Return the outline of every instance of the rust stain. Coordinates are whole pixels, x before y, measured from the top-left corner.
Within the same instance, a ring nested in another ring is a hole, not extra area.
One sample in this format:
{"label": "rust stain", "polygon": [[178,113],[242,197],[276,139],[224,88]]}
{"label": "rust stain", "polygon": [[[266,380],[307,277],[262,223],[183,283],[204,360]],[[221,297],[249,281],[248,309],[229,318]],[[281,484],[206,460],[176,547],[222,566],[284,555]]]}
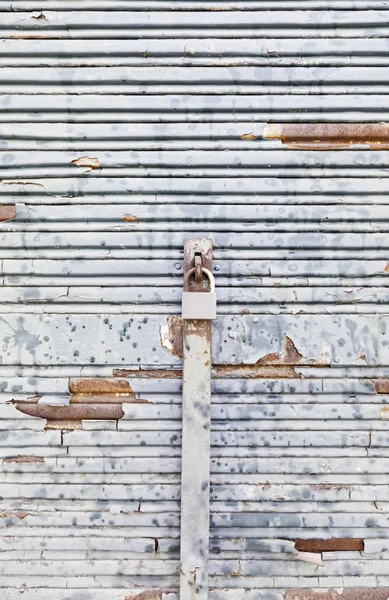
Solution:
{"label": "rust stain", "polygon": [[183,321],[182,317],[173,315],[174,316],[169,316],[167,324],[160,327],[160,335],[161,343],[162,347],[166,348],[172,355],[182,358],[183,354]]}
{"label": "rust stain", "polygon": [[3,460],[3,463],[15,463],[19,464],[34,463],[45,463],[45,459],[42,457],[30,455],[31,456],[26,456],[8,457]]}
{"label": "rust stain", "polygon": [[315,150],[334,149],[340,149],[349,147],[353,145],[367,145],[374,150],[387,150],[389,147],[389,124],[385,123],[287,123],[283,124],[270,124],[266,126],[263,135],[263,139],[279,140],[289,148],[296,149],[311,149]]}
{"label": "rust stain", "polygon": [[7,39],[55,39],[55,36],[30,34],[20,34],[18,35],[11,35],[7,36]]}
{"label": "rust stain", "polygon": [[125,600],[163,600],[163,595],[174,593],[173,590],[159,590],[155,589],[153,590],[146,590],[137,594],[128,596],[125,597]]}
{"label": "rust stain", "polygon": [[337,539],[333,538],[328,540],[313,539],[301,540],[294,540],[296,550],[302,552],[321,553],[325,552],[350,551],[364,551],[364,540],[360,538],[341,538]]}
{"label": "rust stain", "polygon": [[375,388],[376,393],[379,394],[389,394],[389,379],[373,379],[372,381]]}
{"label": "rust stain", "polygon": [[384,271],[385,273],[389,273],[389,261],[388,261],[385,266]]}
{"label": "rust stain", "polygon": [[323,363],[313,360],[306,360],[303,356],[297,349],[293,341],[289,337],[284,334],[283,336],[280,353],[271,353],[264,356],[257,361],[256,365],[303,365],[305,364],[325,367],[329,365],[327,363]]}
{"label": "rust stain", "polygon": [[302,378],[302,375],[296,372],[293,366],[270,366],[258,364],[253,365],[219,365],[213,367],[212,375],[215,377],[244,378],[252,379],[259,378],[279,379],[280,378]]}
{"label": "rust stain", "polygon": [[137,403],[139,399],[136,399],[134,395],[130,394],[72,394],[70,402],[72,404],[82,404],[86,403],[93,404],[115,404],[119,405],[123,403]]}
{"label": "rust stain", "polygon": [[334,490],[338,491],[343,490],[347,490],[349,491],[353,489],[353,486],[348,484],[314,484],[310,485],[311,489],[318,490]]}
{"label": "rust stain", "polygon": [[125,379],[120,380],[108,378],[70,378],[68,387],[71,394],[80,394],[91,393],[98,394],[109,393],[113,394],[117,393],[134,395],[134,394],[129,382]]}
{"label": "rust stain", "polygon": [[259,137],[252,133],[247,133],[240,136],[240,139],[247,141],[252,141],[257,139]]}
{"label": "rust stain", "polygon": [[71,404],[64,406],[40,404],[16,403],[15,405],[18,410],[24,414],[49,420],[101,420],[116,420],[120,419],[124,416],[124,412],[122,408],[122,404]]}
{"label": "rust stain", "polygon": [[[303,355],[298,351],[293,341],[288,336],[284,335],[282,341],[282,346],[281,353],[271,353],[261,358],[253,365],[239,365],[233,366],[223,365],[221,368],[227,368],[230,373],[234,368],[237,373],[239,369],[243,369],[247,367],[247,370],[254,369],[260,365],[303,365],[323,367],[328,367],[330,363],[304,359]],[[183,321],[182,317],[176,316],[169,316],[167,324],[160,326],[160,333],[161,345],[168,350],[173,355],[182,358],[183,354]],[[298,375],[290,373],[288,376],[296,377]],[[117,370],[118,374],[124,370]],[[134,374],[135,377],[140,375]],[[215,366],[215,369],[220,368]]]}
{"label": "rust stain", "polygon": [[389,419],[389,406],[383,406],[380,411],[380,417],[383,419]]}
{"label": "rust stain", "polygon": [[131,214],[127,213],[126,213],[123,218],[123,221],[128,222],[137,222],[140,220],[135,216]]}
{"label": "rust stain", "polygon": [[70,394],[69,405],[55,405],[38,403],[39,397],[32,397],[25,401],[12,400],[16,409],[22,413],[30,416],[48,420],[44,429],[64,429],[68,430],[81,429],[83,420],[118,420],[124,417],[123,403],[144,403],[148,400],[137,399],[128,381],[124,379],[106,378],[70,378],[68,386]]}
{"label": "rust stain", "polygon": [[284,600],[387,600],[389,596],[389,588],[377,587],[379,588],[351,588],[339,590],[327,590],[319,591],[307,588],[289,589],[286,590],[284,596]]}
{"label": "rust stain", "polygon": [[7,511],[0,513],[0,518],[5,518],[14,516],[20,520],[22,520],[28,516],[34,516],[33,513],[30,513],[26,511],[20,511]]}
{"label": "rust stain", "polygon": [[66,420],[59,420],[51,419],[53,420],[48,420],[46,425],[45,430],[56,430],[67,431],[82,430],[82,420],[78,421],[74,419]]}
{"label": "rust stain", "polygon": [[14,220],[16,219],[16,209],[15,205],[7,205],[3,206],[0,206],[0,222],[4,222]]}
{"label": "rust stain", "polygon": [[[173,379],[182,378],[182,370],[164,369],[143,369],[138,370],[124,369],[114,369],[112,373],[114,377],[128,377],[141,378],[164,379]],[[141,401],[138,398],[137,401]],[[147,402],[145,399],[143,402]]]}
{"label": "rust stain", "polygon": [[102,168],[100,164],[99,160],[96,156],[92,158],[87,156],[84,156],[77,159],[72,160],[70,163],[79,167],[84,167],[89,168],[90,171],[95,170],[99,170]]}
{"label": "rust stain", "polygon": [[[213,365],[212,370],[212,378],[245,378],[249,379],[254,378],[274,379],[281,378],[302,378],[303,376],[295,371],[294,366],[284,365],[279,366],[275,365],[266,366],[268,365],[223,365]],[[126,369],[113,369],[113,377],[128,377],[139,378],[162,379],[182,379],[182,370],[164,369],[136,370]],[[135,401],[139,402],[142,400],[138,399]],[[145,399],[141,401],[147,402]]]}

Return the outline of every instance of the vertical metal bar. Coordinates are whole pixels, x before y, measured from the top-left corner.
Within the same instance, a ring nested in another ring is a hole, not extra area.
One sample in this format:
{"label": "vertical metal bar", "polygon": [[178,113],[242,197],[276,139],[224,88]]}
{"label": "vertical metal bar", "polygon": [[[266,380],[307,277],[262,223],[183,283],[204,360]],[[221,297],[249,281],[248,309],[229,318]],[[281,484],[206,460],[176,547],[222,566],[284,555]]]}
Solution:
{"label": "vertical metal bar", "polygon": [[[211,350],[212,322],[203,320],[184,320],[183,327],[183,406],[182,429],[182,467],[181,490],[181,561],[180,584],[180,600],[208,600],[209,516],[210,458],[210,417],[211,395]],[[191,261],[191,249],[196,246],[196,242],[200,242],[203,249],[208,248],[207,258],[203,262],[203,266],[212,269],[212,240],[185,240],[185,273],[194,266],[194,253]]]}

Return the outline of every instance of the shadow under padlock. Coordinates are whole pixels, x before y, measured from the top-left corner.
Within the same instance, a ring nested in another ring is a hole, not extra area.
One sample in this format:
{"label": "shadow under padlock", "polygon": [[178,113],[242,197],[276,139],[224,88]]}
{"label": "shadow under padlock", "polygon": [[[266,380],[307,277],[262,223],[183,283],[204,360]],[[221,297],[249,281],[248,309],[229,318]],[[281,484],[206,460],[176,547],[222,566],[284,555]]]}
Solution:
{"label": "shadow under padlock", "polygon": [[183,319],[207,320],[216,319],[216,301],[215,282],[214,277],[210,270],[203,267],[201,272],[208,277],[210,287],[210,291],[189,291],[189,285],[190,279],[195,273],[195,268],[190,269],[186,274],[184,280],[184,284],[182,296],[182,315]]}

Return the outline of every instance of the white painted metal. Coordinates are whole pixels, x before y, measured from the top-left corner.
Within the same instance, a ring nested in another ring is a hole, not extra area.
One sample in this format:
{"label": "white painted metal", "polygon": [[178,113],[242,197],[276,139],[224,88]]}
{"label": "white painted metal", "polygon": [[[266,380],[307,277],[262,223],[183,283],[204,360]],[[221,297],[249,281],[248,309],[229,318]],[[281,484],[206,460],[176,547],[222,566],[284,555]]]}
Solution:
{"label": "white painted metal", "polygon": [[[16,216],[0,222],[0,356],[0,597],[11,600],[179,600],[182,384],[177,327],[183,276],[183,239],[195,236],[213,238],[219,314],[213,329],[209,600],[289,600],[293,589],[339,595],[344,588],[372,588],[378,600],[389,595],[388,515],[389,510],[388,361],[388,222],[389,187],[387,150],[372,149],[366,140],[346,148],[296,149],[262,136],[268,123],[388,123],[388,4],[383,0],[151,0],[44,0],[0,0],[0,209],[15,205]],[[39,395],[40,406],[56,405],[56,410],[89,403],[122,406],[122,419],[79,419],[75,430],[67,420],[45,430],[46,420],[23,413],[13,400],[32,405]],[[363,538],[365,551],[322,553],[321,564],[300,559],[291,539]],[[71,378],[95,378],[129,382],[134,397],[94,390],[88,398],[68,389]]]}

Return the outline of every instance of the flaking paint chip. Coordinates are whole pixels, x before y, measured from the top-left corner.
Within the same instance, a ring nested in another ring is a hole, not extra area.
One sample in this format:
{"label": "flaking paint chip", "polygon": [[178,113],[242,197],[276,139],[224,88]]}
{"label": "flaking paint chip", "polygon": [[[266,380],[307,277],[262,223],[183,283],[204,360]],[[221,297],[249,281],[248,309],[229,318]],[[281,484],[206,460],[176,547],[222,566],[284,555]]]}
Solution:
{"label": "flaking paint chip", "polygon": [[123,221],[128,222],[137,222],[140,220],[135,216],[131,214],[127,213],[123,216]]}
{"label": "flaking paint chip", "polygon": [[257,139],[259,137],[252,133],[246,133],[241,136],[242,141],[243,140],[248,141],[252,141]]}
{"label": "flaking paint chip", "polygon": [[102,168],[100,164],[99,159],[96,157],[92,157],[84,156],[79,158],[78,158],[71,161],[71,164],[75,165],[79,167],[85,167],[90,169],[88,170],[98,170]]}

